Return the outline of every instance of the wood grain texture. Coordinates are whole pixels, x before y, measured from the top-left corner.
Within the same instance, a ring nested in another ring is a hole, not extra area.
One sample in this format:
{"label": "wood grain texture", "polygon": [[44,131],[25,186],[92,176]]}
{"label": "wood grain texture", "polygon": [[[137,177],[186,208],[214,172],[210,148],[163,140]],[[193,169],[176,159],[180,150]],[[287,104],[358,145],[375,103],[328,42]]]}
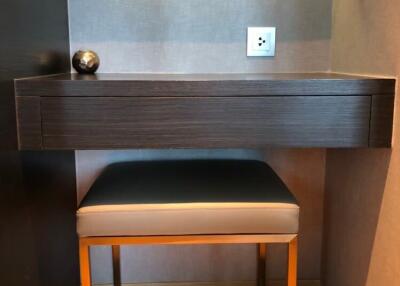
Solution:
{"label": "wood grain texture", "polygon": [[[75,172],[75,159],[74,152],[22,152],[22,179],[26,197],[25,204],[29,211],[26,219],[30,221],[32,233],[27,237],[32,240],[35,262],[29,266],[38,270],[39,285],[49,286],[54,285],[66,286],[71,285],[77,285],[79,278],[78,251],[78,241],[76,235],[76,195]],[[14,254],[19,263],[24,259],[24,253],[18,251]],[[10,240],[20,239],[11,235]],[[8,208],[13,208],[14,204],[9,203]],[[7,216],[7,220],[14,221],[14,219]],[[14,225],[16,229],[20,225]]]}
{"label": "wood grain texture", "polygon": [[17,142],[14,85],[14,79],[40,75],[70,72],[67,5],[67,0],[41,0],[39,5],[37,1],[15,0],[2,0],[0,14],[0,32],[1,36],[0,53],[0,150],[17,150]]}
{"label": "wood grain texture", "polygon": [[[16,116],[16,111],[13,81],[9,78],[4,80],[2,77],[9,77],[12,75],[5,75],[0,74],[0,150],[15,150],[18,148],[17,139]],[[0,62],[2,59],[0,55]]]}
{"label": "wood grain texture", "polygon": [[[0,234],[0,284],[10,286],[28,285],[33,286],[53,286],[79,285],[79,269],[75,253],[77,249],[77,241],[74,233],[74,206],[76,202],[74,180],[74,154],[70,152],[66,154],[57,152],[40,154],[36,153],[17,152],[18,145],[16,127],[16,115],[14,87],[14,79],[30,76],[70,72],[67,0],[45,0],[37,1],[15,0],[2,0],[0,11],[0,192],[1,227]],[[32,124],[26,120],[24,124]]]}
{"label": "wood grain texture", "polygon": [[23,181],[21,156],[20,152],[12,151],[0,151],[0,213],[1,217],[0,244],[1,255],[0,264],[0,284],[15,286],[27,284],[34,286],[39,286],[40,279],[37,264],[37,254],[34,240],[34,236],[30,214],[29,189],[25,187]]}
{"label": "wood grain texture", "polygon": [[[393,93],[395,80],[325,73],[294,73],[288,74],[111,74],[86,75],[65,74],[18,80],[15,85],[19,98],[27,96],[41,97],[43,121],[43,149],[176,148],[264,147],[269,146],[310,147],[390,147],[391,136],[390,127],[390,97]],[[27,146],[20,149],[41,149],[30,142],[38,139],[24,137]],[[367,117],[365,112],[367,105],[366,99],[375,94],[372,100],[373,106]],[[365,125],[373,115],[370,131]]]}
{"label": "wood grain texture", "polygon": [[45,149],[99,149],[122,148],[144,148],[247,147],[286,146],[317,147],[355,147],[368,146],[369,119],[370,113],[370,97],[349,97],[272,97],[222,98],[50,98],[42,98],[43,142]]}
{"label": "wood grain texture", "polygon": [[17,109],[17,117],[18,135],[19,149],[42,149],[42,132],[41,121],[40,98],[38,97],[16,97]]}
{"label": "wood grain texture", "polygon": [[369,143],[370,147],[391,147],[392,145],[393,122],[394,108],[394,94],[390,94],[386,95],[373,95],[371,103],[371,117],[370,134]]}
{"label": "wood grain texture", "polygon": [[37,78],[18,80],[15,87],[19,96],[50,96],[54,97],[67,96],[113,96],[122,97],[141,96],[145,97],[152,96],[158,97],[183,96],[189,97],[194,96],[231,96],[304,95],[350,95],[393,94],[396,80],[352,76],[346,75],[323,73],[289,73],[287,74],[194,74],[190,75],[156,74],[112,74],[82,75],[68,74]]}

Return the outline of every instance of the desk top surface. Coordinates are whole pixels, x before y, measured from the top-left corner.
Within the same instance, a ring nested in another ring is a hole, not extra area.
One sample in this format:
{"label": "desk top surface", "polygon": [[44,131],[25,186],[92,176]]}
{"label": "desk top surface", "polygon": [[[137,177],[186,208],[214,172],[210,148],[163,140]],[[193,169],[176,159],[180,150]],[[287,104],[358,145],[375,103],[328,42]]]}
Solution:
{"label": "desk top surface", "polygon": [[61,74],[21,79],[16,81],[17,96],[257,96],[280,95],[367,95],[393,94],[395,89],[395,80],[393,79],[332,73],[282,73],[260,74],[152,74],[97,74],[93,75]]}
{"label": "desk top surface", "polygon": [[220,73],[198,74],[177,74],[155,73],[110,73],[88,74],[77,74],[73,73],[59,74],[19,79],[22,81],[275,81],[298,80],[302,81],[315,80],[327,80],[336,81],[340,80],[351,81],[375,81],[379,80],[388,81],[393,81],[393,79],[380,77],[354,75],[335,73],[326,73],[321,72],[317,73],[248,73],[244,74],[236,73]]}

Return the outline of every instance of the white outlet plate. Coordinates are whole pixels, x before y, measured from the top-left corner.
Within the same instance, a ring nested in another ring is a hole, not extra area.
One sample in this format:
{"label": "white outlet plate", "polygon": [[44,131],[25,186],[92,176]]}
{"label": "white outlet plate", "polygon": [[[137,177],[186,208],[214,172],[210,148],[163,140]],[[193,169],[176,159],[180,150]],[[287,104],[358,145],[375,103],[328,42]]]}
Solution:
{"label": "white outlet plate", "polygon": [[275,47],[276,27],[248,27],[247,40],[247,56],[262,56],[271,57],[275,56]]}

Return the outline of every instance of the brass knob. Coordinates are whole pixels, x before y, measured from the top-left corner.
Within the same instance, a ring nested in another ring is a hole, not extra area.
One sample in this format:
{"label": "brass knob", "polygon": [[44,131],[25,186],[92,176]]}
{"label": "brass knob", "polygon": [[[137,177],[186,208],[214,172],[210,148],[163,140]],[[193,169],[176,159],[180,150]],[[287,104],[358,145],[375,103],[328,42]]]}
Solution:
{"label": "brass knob", "polygon": [[72,64],[74,68],[78,73],[85,74],[92,74],[96,72],[99,67],[100,63],[100,60],[98,56],[94,51],[88,50],[82,51],[80,50],[75,53],[72,60]]}

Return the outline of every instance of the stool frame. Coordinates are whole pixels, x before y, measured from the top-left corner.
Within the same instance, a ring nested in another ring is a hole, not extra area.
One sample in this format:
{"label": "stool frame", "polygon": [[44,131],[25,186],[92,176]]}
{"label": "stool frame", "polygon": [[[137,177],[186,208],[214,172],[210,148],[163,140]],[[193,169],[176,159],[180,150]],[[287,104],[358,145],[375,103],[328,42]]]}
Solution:
{"label": "stool frame", "polygon": [[90,246],[103,245],[107,245],[112,246],[113,262],[113,272],[114,286],[121,286],[120,261],[120,245],[166,245],[189,244],[257,244],[257,286],[266,286],[266,266],[267,244],[280,243],[288,243],[288,263],[287,286],[297,286],[297,234],[224,234],[222,235],[177,235],[155,236],[133,236],[103,237],[79,237],[79,244],[81,286],[91,286],[90,255]]}

